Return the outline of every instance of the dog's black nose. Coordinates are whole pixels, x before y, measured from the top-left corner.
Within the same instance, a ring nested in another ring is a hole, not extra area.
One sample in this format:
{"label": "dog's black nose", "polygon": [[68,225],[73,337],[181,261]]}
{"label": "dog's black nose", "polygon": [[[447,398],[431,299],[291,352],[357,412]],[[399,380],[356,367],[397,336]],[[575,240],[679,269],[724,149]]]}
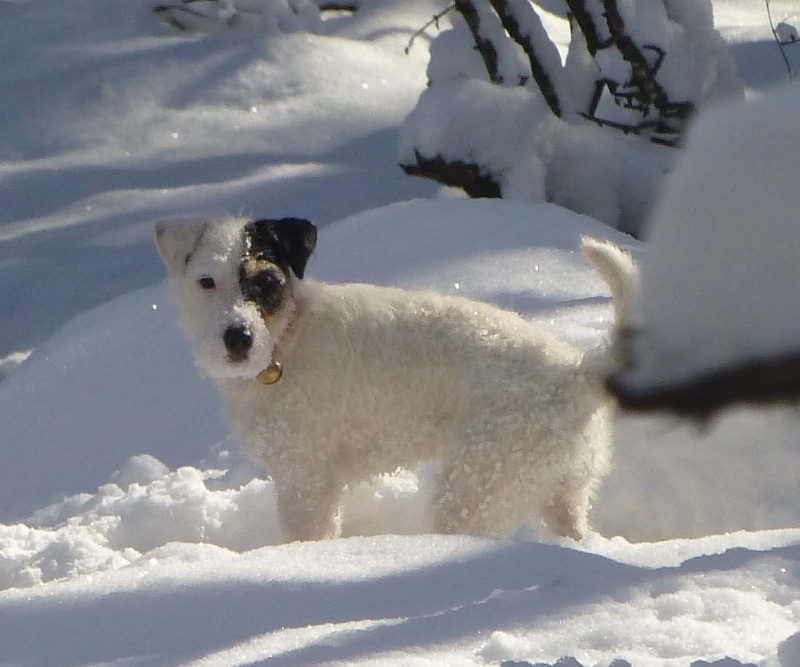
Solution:
{"label": "dog's black nose", "polygon": [[231,361],[241,361],[246,358],[253,343],[253,337],[248,327],[244,325],[232,325],[226,329],[223,335],[223,341]]}

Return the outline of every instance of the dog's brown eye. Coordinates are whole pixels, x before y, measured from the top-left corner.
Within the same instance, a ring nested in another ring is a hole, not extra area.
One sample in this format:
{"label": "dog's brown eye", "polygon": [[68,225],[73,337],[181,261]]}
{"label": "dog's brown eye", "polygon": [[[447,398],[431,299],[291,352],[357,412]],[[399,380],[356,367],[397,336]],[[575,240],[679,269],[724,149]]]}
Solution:
{"label": "dog's brown eye", "polygon": [[215,289],[216,285],[214,279],[208,276],[200,277],[197,282],[202,289],[206,290],[210,290]]}

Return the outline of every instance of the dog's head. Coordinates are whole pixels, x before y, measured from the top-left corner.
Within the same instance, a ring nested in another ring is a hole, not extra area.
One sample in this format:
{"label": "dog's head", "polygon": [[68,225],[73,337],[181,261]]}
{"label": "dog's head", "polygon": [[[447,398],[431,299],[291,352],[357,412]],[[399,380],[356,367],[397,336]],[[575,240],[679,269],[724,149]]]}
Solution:
{"label": "dog's head", "polygon": [[303,278],[306,264],[316,245],[316,228],[310,221],[293,218],[249,221],[239,218],[220,220],[186,219],[161,222],[156,227],[156,245],[172,280],[181,325],[193,345],[198,367],[213,378],[254,378],[272,362],[276,345],[291,322],[296,306],[293,283]]}

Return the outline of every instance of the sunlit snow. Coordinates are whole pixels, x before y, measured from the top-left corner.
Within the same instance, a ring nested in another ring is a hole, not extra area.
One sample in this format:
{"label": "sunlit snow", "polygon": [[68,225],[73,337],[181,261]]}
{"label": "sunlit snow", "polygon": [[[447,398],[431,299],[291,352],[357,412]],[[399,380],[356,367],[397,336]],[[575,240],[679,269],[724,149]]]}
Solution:
{"label": "sunlit snow", "polygon": [[[732,412],[703,433],[674,420],[620,418],[616,426],[614,467],[593,504],[591,534],[582,542],[546,543],[528,526],[504,540],[430,535],[426,515],[436,464],[366,481],[346,492],[344,539],[282,545],[271,479],[244,458],[223,420],[214,386],[199,377],[180,332],[151,236],[153,222],[166,216],[223,212],[310,216],[323,227],[308,273],[319,279],[425,287],[477,297],[517,310],[586,350],[600,343],[612,323],[607,291],[577,251],[581,234],[612,239],[645,263],[650,249],[597,221],[551,204],[468,200],[440,195],[430,183],[407,178],[397,166],[399,126],[425,89],[429,32],[404,56],[407,39],[443,5],[432,0],[365,0],[363,10],[292,28],[249,25],[192,34],[171,30],[153,16],[150,2],[122,0],[0,0],[0,386],[0,664],[17,667],[307,665],[499,665],[513,661],[550,665],[569,655],[573,666],[689,667],[724,660],[723,666],[796,667],[800,664],[800,468],[798,416],[790,409]],[[762,9],[742,0],[715,2],[718,24],[749,86],[761,87],[786,75]],[[560,3],[548,2],[544,19],[563,42],[569,34]],[[771,2],[775,18],[796,23],[791,3]],[[793,107],[782,121],[796,123]]]}

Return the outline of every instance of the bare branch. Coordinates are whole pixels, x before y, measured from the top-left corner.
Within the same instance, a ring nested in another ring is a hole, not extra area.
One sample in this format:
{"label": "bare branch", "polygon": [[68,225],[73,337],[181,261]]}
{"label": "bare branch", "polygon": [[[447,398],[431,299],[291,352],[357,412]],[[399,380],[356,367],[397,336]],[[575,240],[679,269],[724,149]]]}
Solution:
{"label": "bare branch", "polygon": [[765,360],[758,360],[691,379],[676,386],[655,385],[645,388],[630,386],[626,381],[626,371],[612,375],[608,380],[608,386],[623,408],[636,411],[663,411],[704,422],[720,410],[732,404],[762,406],[777,403],[795,404],[800,398],[800,358],[793,356]]}
{"label": "bare branch", "polygon": [[793,72],[787,56],[784,50],[784,46],[780,39],[772,17],[770,3],[771,0],[765,0],[767,13],[771,29],[772,29],[773,36],[786,66],[788,72],[788,76],[790,83],[793,79]]}
{"label": "bare branch", "polygon": [[337,12],[337,11],[349,13],[355,13],[360,7],[360,3],[349,0],[324,0],[318,3],[319,10],[322,12]]}
{"label": "bare branch", "polygon": [[607,120],[585,113],[579,113],[580,116],[596,124],[600,127],[608,127],[622,132],[625,134],[634,134],[638,136],[645,132],[654,132],[655,134],[648,137],[651,142],[663,146],[674,148],[679,146],[681,138],[679,131],[660,118],[636,124],[627,124],[615,121]]}
{"label": "bare branch", "polygon": [[405,54],[409,54],[415,40],[424,34],[424,33],[431,25],[435,25],[438,30],[439,28],[439,20],[451,11],[455,9],[455,4],[451,4],[443,10],[435,15],[419,29],[412,34],[404,50]]}
{"label": "bare branch", "polygon": [[646,107],[653,105],[660,109],[666,102],[667,96],[656,80],[649,64],[639,48],[627,33],[624,21],[620,13],[615,0],[602,0],[605,11],[606,20],[612,41],[626,62],[630,64],[632,81],[639,90],[639,98],[642,105]]}
{"label": "bare branch", "polygon": [[[631,82],[636,89],[636,93],[628,93],[612,91],[616,97],[627,97],[631,108],[636,108],[646,115],[651,104],[657,109],[662,119],[670,119],[685,120],[694,111],[694,105],[690,102],[672,102],[666,92],[657,81],[656,76],[666,54],[660,47],[649,45],[644,46],[640,49],[627,33],[625,24],[617,6],[616,0],[602,0],[607,23],[613,42],[625,61],[629,63],[631,70]],[[641,50],[646,49],[657,53],[656,63],[651,67]]]}

